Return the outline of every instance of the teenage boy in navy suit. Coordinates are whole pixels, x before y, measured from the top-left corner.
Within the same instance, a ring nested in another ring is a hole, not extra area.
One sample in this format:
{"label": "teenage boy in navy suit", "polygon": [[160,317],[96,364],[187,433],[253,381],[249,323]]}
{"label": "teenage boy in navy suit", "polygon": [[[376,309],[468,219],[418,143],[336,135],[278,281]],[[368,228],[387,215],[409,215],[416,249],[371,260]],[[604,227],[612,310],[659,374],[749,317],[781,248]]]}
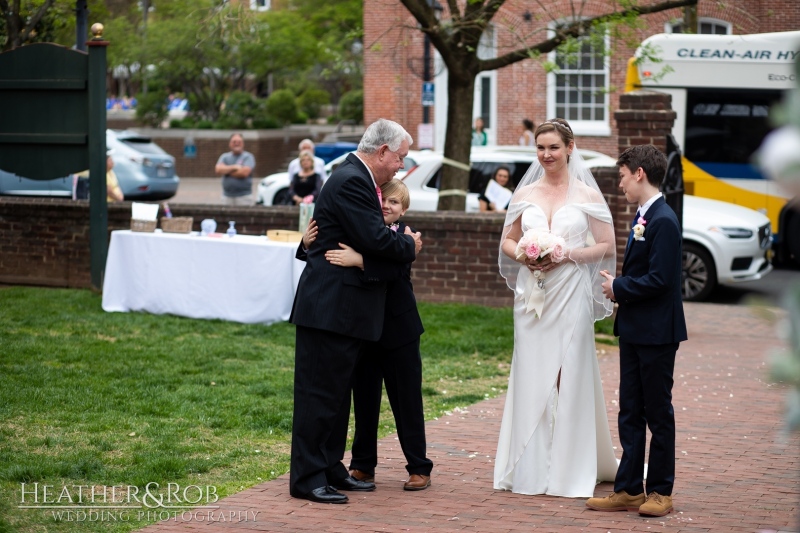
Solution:
{"label": "teenage boy in navy suit", "polygon": [[[674,212],[666,203],[658,188],[666,173],[667,157],[652,145],[640,145],[627,148],[618,159],[620,186],[629,202],[639,206],[623,260],[621,276],[616,278],[607,271],[600,271],[605,278],[602,284],[604,296],[619,303],[613,332],[620,338],[620,410],[618,419],[620,440],[623,451],[612,494],[604,498],[589,498],[587,507],[600,511],[637,511],[644,516],[663,516],[673,511],[672,496],[675,468],[675,423],[672,402],[673,373],[676,353],[680,342],[688,339],[681,297],[682,254],[680,225]],[[649,426],[651,433],[646,490],[644,480],[646,431]]]}

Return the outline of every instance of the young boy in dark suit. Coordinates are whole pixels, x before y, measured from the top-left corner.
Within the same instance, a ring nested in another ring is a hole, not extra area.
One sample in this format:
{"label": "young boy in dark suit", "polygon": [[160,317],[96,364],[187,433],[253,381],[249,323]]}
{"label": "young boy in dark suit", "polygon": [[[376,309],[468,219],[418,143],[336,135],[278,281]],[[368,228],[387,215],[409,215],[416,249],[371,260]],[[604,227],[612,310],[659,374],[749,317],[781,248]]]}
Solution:
{"label": "young boy in dark suit", "polygon": [[[352,248],[342,244],[341,249],[326,251],[325,258],[335,266],[360,268],[368,279],[380,279],[388,282],[382,334],[377,342],[365,343],[355,370],[353,385],[353,399],[356,425],[349,473],[359,481],[373,482],[377,458],[377,438],[382,388],[384,382],[395,419],[400,444],[407,461],[408,480],[404,483],[404,490],[413,491],[424,490],[430,486],[430,476],[433,464],[427,457],[422,394],[422,368],[420,350],[420,337],[424,330],[418,311],[411,281],[411,263],[398,263],[360,254]],[[406,185],[398,179],[381,185],[383,215],[386,226],[402,234],[406,225],[398,220],[410,206],[410,196]],[[316,237],[316,229],[311,223],[302,243],[307,250]]]}
{"label": "young boy in dark suit", "polygon": [[[632,146],[624,151],[617,162],[620,178],[620,186],[629,202],[638,204],[639,209],[634,220],[623,262],[621,276],[616,278],[606,270],[600,273],[606,278],[602,285],[605,296],[619,304],[613,332],[620,338],[620,390],[619,434],[623,452],[615,481],[614,492],[606,498],[589,498],[587,507],[600,511],[637,511],[644,516],[663,516],[673,511],[672,497],[675,469],[675,423],[672,402],[673,371],[678,344],[688,338],[681,298],[682,241],[680,225],[674,212],[666,203],[658,188],[666,173],[667,157],[652,145]],[[644,486],[645,447],[647,427],[651,432],[646,491]]]}

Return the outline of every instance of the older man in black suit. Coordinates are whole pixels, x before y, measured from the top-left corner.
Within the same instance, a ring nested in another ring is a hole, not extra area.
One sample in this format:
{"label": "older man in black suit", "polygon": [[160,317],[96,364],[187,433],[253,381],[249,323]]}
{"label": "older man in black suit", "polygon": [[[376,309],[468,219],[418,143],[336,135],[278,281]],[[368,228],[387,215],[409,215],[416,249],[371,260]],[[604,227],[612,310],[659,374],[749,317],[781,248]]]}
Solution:
{"label": "older man in black suit", "polygon": [[375,488],[374,483],[359,481],[351,476],[341,461],[345,443],[351,381],[358,356],[365,341],[378,341],[382,332],[386,290],[385,282],[367,277],[357,269],[334,266],[325,259],[325,252],[344,243],[368,255],[404,263],[412,262],[421,246],[420,234],[399,234],[385,227],[379,199],[379,186],[388,181],[402,168],[412,140],[410,135],[397,123],[382,118],[367,128],[355,154],[350,154],[328,179],[317,200],[314,215],[320,233],[315,244],[308,252],[306,266],[300,279],[290,322],[296,325],[296,345],[294,409],[290,474],[290,495],[322,503],[347,503],[348,497],[337,490],[369,491]]}
{"label": "older man in black suit", "polygon": [[[618,161],[620,184],[628,201],[639,205],[624,257],[621,276],[616,278],[606,271],[600,272],[606,279],[602,284],[604,294],[619,304],[613,332],[620,337],[619,437],[623,452],[615,481],[614,492],[606,498],[590,498],[586,507],[600,511],[637,511],[644,516],[663,516],[673,511],[672,495],[675,473],[675,424],[672,394],[674,364],[679,343],[688,338],[681,296],[681,228],[676,216],[659,191],[667,166],[666,157],[651,144],[630,147],[622,153]],[[651,432],[646,491],[644,487],[645,450],[646,434],[648,426]]]}

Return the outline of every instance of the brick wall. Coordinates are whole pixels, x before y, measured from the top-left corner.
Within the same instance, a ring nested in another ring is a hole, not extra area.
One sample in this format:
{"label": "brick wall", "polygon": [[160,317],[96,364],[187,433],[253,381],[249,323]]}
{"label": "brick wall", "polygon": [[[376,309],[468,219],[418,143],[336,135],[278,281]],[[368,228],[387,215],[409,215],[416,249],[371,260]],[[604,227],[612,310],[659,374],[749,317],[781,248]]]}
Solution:
{"label": "brick wall", "polygon": [[[0,283],[83,288],[90,288],[89,205],[87,201],[0,197]],[[494,306],[511,305],[511,292],[497,272],[497,256],[503,216],[495,214],[459,214],[440,212],[409,212],[405,218],[408,223],[423,233],[424,248],[413,268],[415,291],[421,301],[470,303]],[[199,230],[200,220],[212,218],[222,225],[229,220],[235,220],[239,234],[263,235],[267,229],[298,229],[298,207],[237,207],[179,204],[170,203],[174,216],[194,216],[194,230]],[[109,205],[108,216],[109,231],[129,228],[130,202]]]}

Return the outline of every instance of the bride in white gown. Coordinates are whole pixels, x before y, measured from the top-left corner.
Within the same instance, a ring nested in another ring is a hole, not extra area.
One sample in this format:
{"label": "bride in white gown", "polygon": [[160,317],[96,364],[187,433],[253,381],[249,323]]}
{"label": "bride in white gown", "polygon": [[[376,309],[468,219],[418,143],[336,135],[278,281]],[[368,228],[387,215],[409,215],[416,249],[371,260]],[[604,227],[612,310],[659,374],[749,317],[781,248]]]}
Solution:
{"label": "bride in white gown", "polygon": [[[564,119],[552,119],[540,125],[535,132],[538,157],[517,187],[507,213],[500,250],[500,272],[514,292],[514,352],[494,471],[494,488],[524,494],[545,494],[568,497],[592,497],[597,481],[614,481],[618,463],[613,452],[595,348],[593,322],[611,314],[613,304],[602,295],[600,270],[616,271],[615,242],[610,211],[594,179],[576,150],[571,129]],[[516,246],[524,231],[533,228],[550,232],[565,239],[567,252],[564,261],[556,263],[548,256],[538,262],[527,259],[516,261]]]}

